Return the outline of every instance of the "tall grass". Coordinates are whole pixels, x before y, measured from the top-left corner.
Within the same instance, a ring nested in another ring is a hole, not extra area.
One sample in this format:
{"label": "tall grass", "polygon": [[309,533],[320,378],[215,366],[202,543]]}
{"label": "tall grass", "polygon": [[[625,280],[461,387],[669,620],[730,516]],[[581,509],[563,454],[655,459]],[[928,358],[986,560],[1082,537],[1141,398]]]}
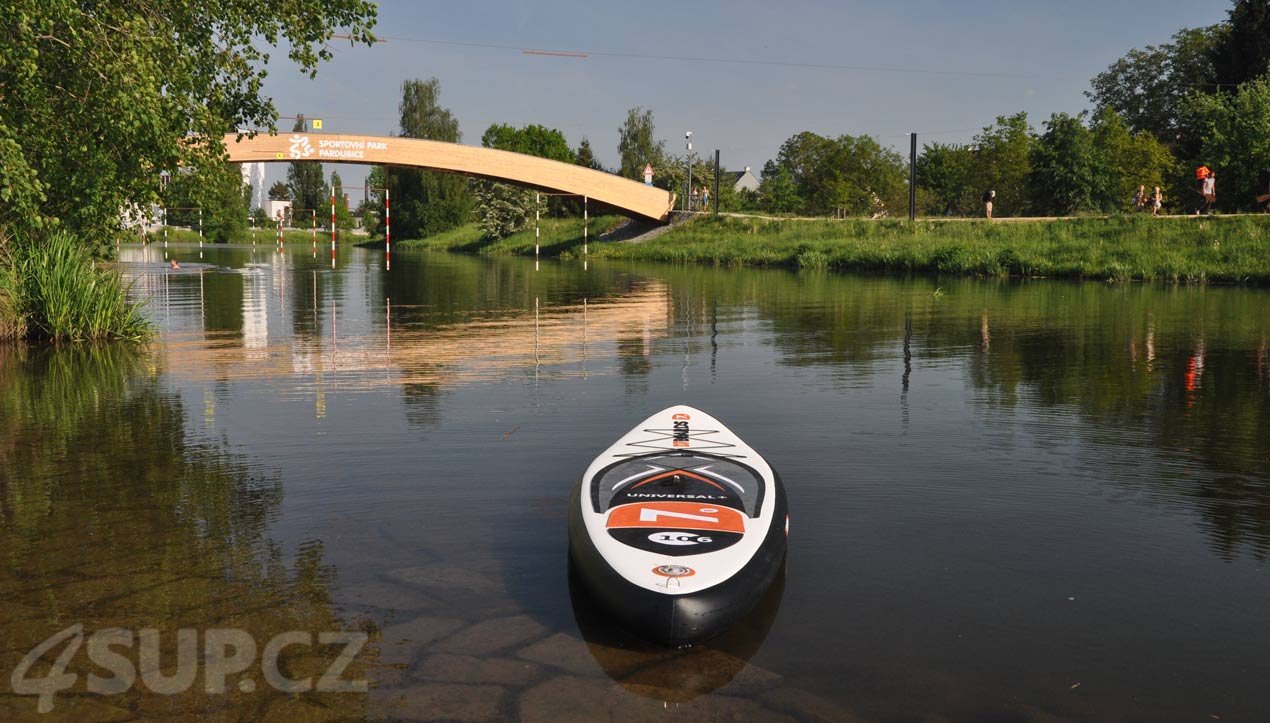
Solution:
{"label": "tall grass", "polygon": [[12,271],[18,307],[25,320],[27,337],[61,341],[120,339],[139,340],[149,335],[152,328],[142,314],[139,304],[128,301],[127,291],[117,272],[98,267],[83,244],[70,233],[59,230],[46,235],[25,239],[16,243],[12,250]]}
{"label": "tall grass", "polygon": [[0,232],[0,341],[22,338],[26,332],[26,323],[20,304],[20,291],[13,263],[12,250],[9,237]]}

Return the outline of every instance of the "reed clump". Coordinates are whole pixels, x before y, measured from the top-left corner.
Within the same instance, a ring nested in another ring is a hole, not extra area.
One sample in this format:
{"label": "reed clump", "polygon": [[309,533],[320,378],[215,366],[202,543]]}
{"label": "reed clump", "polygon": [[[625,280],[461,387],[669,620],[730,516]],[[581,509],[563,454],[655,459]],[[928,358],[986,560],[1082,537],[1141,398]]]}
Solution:
{"label": "reed clump", "polygon": [[118,339],[140,340],[150,335],[152,330],[138,303],[129,300],[127,290],[117,271],[99,265],[84,244],[65,229],[24,238],[5,238],[0,258],[0,331],[5,337],[58,341],[80,341]]}

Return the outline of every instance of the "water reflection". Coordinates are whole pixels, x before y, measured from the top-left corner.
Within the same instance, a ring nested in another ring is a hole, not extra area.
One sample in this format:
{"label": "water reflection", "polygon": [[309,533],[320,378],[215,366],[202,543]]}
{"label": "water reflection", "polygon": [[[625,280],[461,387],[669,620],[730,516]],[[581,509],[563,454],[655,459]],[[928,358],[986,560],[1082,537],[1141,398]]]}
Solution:
{"label": "water reflection", "polygon": [[770,587],[751,612],[721,636],[690,648],[675,650],[651,645],[633,636],[614,624],[611,616],[587,591],[577,579],[575,570],[569,565],[569,594],[575,621],[589,651],[606,675],[630,692],[659,701],[678,703],[687,702],[732,683],[740,674],[742,687],[747,679],[771,678],[773,674],[758,668],[749,669],[749,661],[764,642],[778,613],[785,586],[785,568],[780,571]]}
{"label": "water reflection", "polygon": [[[1265,709],[1262,600],[1270,593],[1262,569],[1270,543],[1270,318],[1265,291],[1243,289],[850,277],[827,274],[545,262],[401,254],[388,274],[375,254],[343,253],[333,273],[305,247],[278,264],[247,249],[209,249],[208,260],[223,265],[200,276],[140,272],[165,333],[152,362],[163,384],[182,387],[193,427],[242,445],[283,471],[291,514],[285,540],[323,539],[323,558],[340,566],[336,601],[389,627],[404,652],[381,675],[384,701],[403,702],[412,715],[457,698],[470,706],[444,708],[451,717],[551,719],[585,704],[604,715],[659,715],[677,704],[684,715],[816,717],[794,703],[821,698],[831,720],[849,719],[851,707],[879,720],[1156,719],[1254,714]],[[674,402],[690,402],[724,416],[782,470],[792,493],[791,575],[766,639],[745,665],[635,666],[665,676],[630,683],[622,646],[582,638],[569,611],[558,510],[577,471],[633,419]]]}
{"label": "water reflection", "polygon": [[[0,667],[7,681],[23,656],[43,640],[73,625],[83,624],[86,636],[106,628],[157,629],[164,675],[174,674],[179,629],[237,628],[248,632],[261,646],[279,632],[347,630],[349,623],[334,612],[329,590],[337,571],[324,561],[324,545],[314,538],[303,542],[292,556],[267,534],[284,496],[280,479],[219,442],[189,433],[193,420],[178,396],[165,390],[165,372],[148,349],[122,345],[59,348],[0,347],[0,642]],[[231,677],[229,693],[213,696],[194,684],[174,695],[154,695],[137,687],[110,697],[86,694],[87,673],[101,674],[80,651],[67,668],[79,681],[56,696],[54,720],[99,720],[135,717],[171,718],[213,714],[228,719],[294,713],[310,707],[361,718],[365,695],[313,693],[293,700],[265,685],[257,666],[252,684]],[[280,670],[296,679],[333,660],[339,650],[295,645],[280,656]],[[0,695],[0,718],[34,718],[35,698]],[[48,675],[46,663],[30,669],[31,679]],[[365,669],[365,656],[348,671],[354,676]],[[61,649],[44,658],[50,663]]]}

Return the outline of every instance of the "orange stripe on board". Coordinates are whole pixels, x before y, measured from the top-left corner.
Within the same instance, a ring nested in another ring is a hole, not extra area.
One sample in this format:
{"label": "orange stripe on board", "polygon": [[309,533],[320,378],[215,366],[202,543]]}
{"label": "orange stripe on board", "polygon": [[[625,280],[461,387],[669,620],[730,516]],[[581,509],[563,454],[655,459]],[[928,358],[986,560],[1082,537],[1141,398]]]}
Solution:
{"label": "orange stripe on board", "polygon": [[730,508],[692,502],[647,502],[620,506],[611,511],[606,525],[607,529],[628,528],[683,529],[745,533],[744,519],[741,513]]}

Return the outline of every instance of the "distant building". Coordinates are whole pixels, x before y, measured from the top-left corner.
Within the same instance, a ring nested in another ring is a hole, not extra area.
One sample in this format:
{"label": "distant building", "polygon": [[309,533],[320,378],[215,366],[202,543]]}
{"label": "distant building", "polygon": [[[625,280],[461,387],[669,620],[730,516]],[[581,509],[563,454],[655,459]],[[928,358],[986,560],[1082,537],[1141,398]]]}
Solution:
{"label": "distant building", "polygon": [[291,221],[291,216],[292,202],[288,200],[284,201],[276,200],[267,200],[264,206],[266,212],[271,221],[276,222],[281,218],[285,225],[289,225]]}
{"label": "distant building", "polygon": [[738,192],[745,190],[753,192],[757,192],[760,184],[759,180],[752,172],[750,167],[746,166],[743,171],[738,172],[734,171],[726,171],[721,174],[721,183],[731,184],[734,190]]}

